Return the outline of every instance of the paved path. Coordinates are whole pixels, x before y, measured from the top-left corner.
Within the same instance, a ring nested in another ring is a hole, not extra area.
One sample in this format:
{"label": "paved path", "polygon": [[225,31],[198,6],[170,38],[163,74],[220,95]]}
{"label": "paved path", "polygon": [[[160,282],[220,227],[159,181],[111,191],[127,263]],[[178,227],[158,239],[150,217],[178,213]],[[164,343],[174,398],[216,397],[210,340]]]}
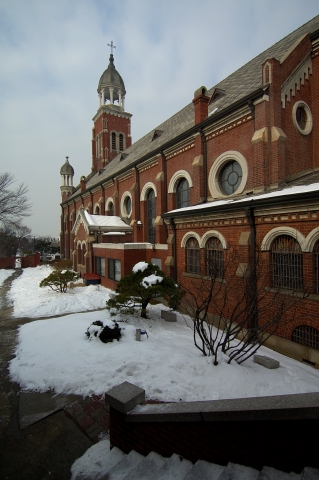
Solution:
{"label": "paved path", "polygon": [[80,457],[90,446],[108,433],[109,427],[109,420],[108,407],[102,398],[94,396],[85,398],[74,396],[55,396],[51,393],[42,394],[31,392],[20,392],[19,385],[10,381],[8,374],[8,363],[14,356],[18,326],[35,320],[28,318],[12,318],[12,307],[9,303],[6,294],[10,288],[12,281],[20,275],[21,271],[16,270],[13,275],[6,280],[0,290],[0,302],[1,308],[0,317],[0,480],[22,480],[27,479],[38,480],[57,479],[61,480],[70,479],[70,468],[76,458]]}

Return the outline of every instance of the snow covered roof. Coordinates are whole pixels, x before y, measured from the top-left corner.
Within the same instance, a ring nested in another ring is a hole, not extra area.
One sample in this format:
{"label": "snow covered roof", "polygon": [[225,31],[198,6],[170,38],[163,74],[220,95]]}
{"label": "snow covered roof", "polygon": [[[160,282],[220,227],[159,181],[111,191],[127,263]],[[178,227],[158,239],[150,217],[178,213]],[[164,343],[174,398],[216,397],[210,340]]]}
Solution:
{"label": "snow covered roof", "polygon": [[85,229],[88,234],[91,232],[97,231],[105,233],[106,232],[111,232],[115,234],[119,232],[132,232],[132,227],[124,222],[120,217],[114,216],[92,215],[87,212],[82,206],[78,213],[72,232],[76,235],[81,224],[83,224]]}
{"label": "snow covered roof", "polygon": [[223,199],[183,208],[173,210],[163,215],[165,216],[174,216],[177,214],[185,212],[189,213],[202,210],[219,208],[225,206],[229,206],[230,208],[238,206],[245,206],[249,203],[252,204],[255,202],[266,201],[275,198],[287,196],[291,196],[292,201],[293,197],[301,194],[305,194],[317,191],[319,196],[319,182],[308,185],[296,185],[278,190],[269,192],[262,194],[248,196],[239,198],[237,197]]}

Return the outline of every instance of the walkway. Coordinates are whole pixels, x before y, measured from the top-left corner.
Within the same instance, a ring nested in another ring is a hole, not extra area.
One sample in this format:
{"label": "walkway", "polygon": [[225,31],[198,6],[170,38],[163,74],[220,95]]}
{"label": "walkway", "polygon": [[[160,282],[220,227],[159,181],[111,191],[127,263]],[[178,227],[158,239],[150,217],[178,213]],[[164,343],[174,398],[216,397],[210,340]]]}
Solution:
{"label": "walkway", "polygon": [[51,393],[21,392],[18,384],[11,382],[8,373],[8,363],[14,356],[14,350],[16,345],[18,326],[35,320],[30,318],[12,318],[12,307],[9,303],[6,295],[11,285],[12,281],[20,275],[22,271],[16,270],[13,275],[6,280],[0,290],[0,366],[0,478],[11,480],[45,480],[49,479],[70,480],[70,468],[74,461],[84,453],[90,446],[108,433],[109,421],[108,408],[102,397],[88,397],[84,399],[74,395],[55,395]]}

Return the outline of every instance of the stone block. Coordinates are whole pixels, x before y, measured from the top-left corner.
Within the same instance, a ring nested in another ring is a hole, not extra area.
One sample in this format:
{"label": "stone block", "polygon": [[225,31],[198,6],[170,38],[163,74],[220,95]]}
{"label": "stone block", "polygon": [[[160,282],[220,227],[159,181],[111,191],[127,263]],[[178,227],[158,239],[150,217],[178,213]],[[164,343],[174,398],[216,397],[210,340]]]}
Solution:
{"label": "stone block", "polygon": [[168,322],[177,322],[177,314],[174,312],[166,310],[161,310],[161,318]]}
{"label": "stone block", "polygon": [[263,366],[266,368],[271,369],[275,369],[280,367],[280,362],[269,357],[260,355],[254,355],[253,360],[254,362]]}
{"label": "stone block", "polygon": [[144,401],[145,401],[145,390],[126,381],[119,385],[109,390],[105,395],[105,402],[118,411],[125,414],[134,409],[138,405]]}

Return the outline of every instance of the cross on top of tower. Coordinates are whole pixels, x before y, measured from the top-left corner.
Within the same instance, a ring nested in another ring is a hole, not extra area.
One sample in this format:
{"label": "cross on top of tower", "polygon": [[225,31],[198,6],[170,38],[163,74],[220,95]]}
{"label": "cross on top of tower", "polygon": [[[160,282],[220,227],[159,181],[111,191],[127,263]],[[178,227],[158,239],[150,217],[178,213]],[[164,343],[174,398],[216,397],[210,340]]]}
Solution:
{"label": "cross on top of tower", "polygon": [[117,48],[116,47],[113,43],[113,39],[110,44],[108,43],[107,45],[111,47],[111,55],[113,55],[113,48]]}

